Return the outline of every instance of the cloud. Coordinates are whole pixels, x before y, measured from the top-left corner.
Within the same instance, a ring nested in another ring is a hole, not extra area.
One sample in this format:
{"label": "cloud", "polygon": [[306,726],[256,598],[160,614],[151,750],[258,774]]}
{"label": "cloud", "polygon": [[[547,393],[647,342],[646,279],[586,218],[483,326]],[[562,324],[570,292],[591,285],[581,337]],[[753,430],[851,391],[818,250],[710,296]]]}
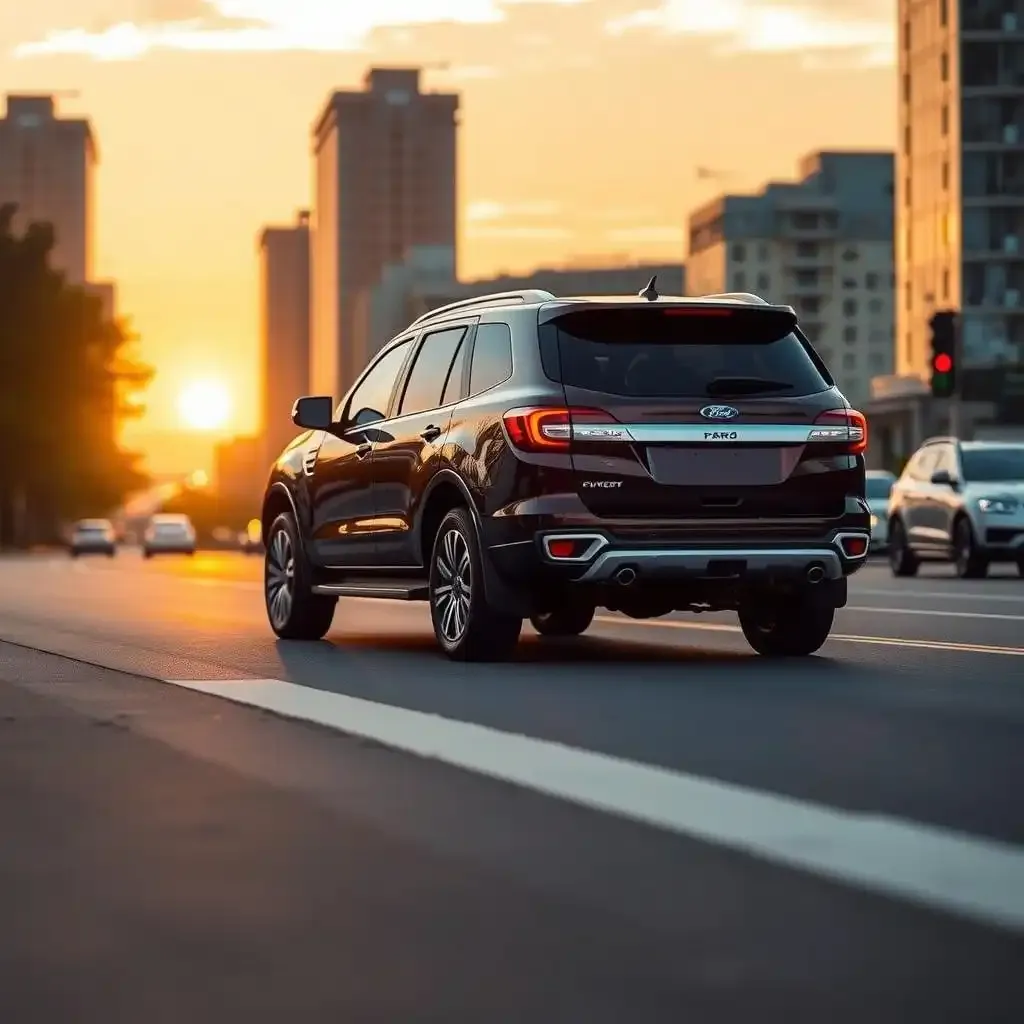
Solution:
{"label": "cloud", "polygon": [[73,27],[50,32],[41,39],[22,43],[14,54],[23,58],[62,54],[80,54],[103,60],[135,59],[155,50],[260,52],[302,51],[345,52],[362,50],[370,34],[383,27],[418,26],[447,23],[496,24],[505,21],[510,8],[528,3],[564,6],[583,4],[590,0],[376,0],[371,4],[360,4],[346,0],[150,0],[142,17],[119,21],[96,29]]}
{"label": "cloud", "polygon": [[612,242],[637,245],[653,244],[682,245],[684,240],[684,234],[682,228],[668,225],[645,225],[612,230],[607,233],[606,237]]}
{"label": "cloud", "polygon": [[481,225],[471,225],[466,232],[468,238],[477,239],[512,241],[561,241],[572,237],[572,233],[565,228],[549,225],[509,225],[488,223]]}
{"label": "cloud", "polygon": [[503,221],[536,218],[549,218],[557,215],[561,209],[560,204],[550,201],[531,201],[515,203],[506,203],[490,200],[482,200],[469,203],[466,210],[466,220],[470,223],[493,223]]}
{"label": "cloud", "polygon": [[810,54],[819,57],[820,66],[829,67],[822,57],[823,52],[857,56],[859,65],[890,65],[895,57],[895,21],[890,8],[886,17],[880,4],[871,3],[860,9],[842,2],[814,4],[807,0],[773,3],[766,0],[665,0],[661,4],[611,20],[605,25],[609,34],[618,35],[637,30],[657,31],[675,35],[692,35],[718,39],[725,51]]}

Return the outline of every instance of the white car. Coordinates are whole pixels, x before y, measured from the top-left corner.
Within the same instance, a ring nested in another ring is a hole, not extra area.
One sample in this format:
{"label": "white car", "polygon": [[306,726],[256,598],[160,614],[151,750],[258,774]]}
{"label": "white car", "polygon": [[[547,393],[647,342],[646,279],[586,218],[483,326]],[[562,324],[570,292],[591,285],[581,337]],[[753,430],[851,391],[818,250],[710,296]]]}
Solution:
{"label": "white car", "polygon": [[886,471],[870,470],[866,472],[866,498],[871,514],[871,537],[870,546],[872,550],[887,550],[889,539],[888,532],[888,503],[896,479],[895,475]]}
{"label": "white car", "polygon": [[158,514],[151,518],[143,539],[143,557],[149,558],[157,554],[173,553],[193,555],[196,549],[196,532],[188,516],[181,514]]}
{"label": "white car", "polygon": [[69,552],[72,558],[87,554],[100,554],[112,557],[116,554],[117,544],[116,534],[112,523],[106,519],[83,519],[74,525],[69,544]]}

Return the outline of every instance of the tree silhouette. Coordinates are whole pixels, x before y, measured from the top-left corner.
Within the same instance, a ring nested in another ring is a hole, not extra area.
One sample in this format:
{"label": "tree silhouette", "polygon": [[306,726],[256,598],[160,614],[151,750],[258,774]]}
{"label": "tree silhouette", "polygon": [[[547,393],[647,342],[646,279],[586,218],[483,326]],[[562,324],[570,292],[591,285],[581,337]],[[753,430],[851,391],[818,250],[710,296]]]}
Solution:
{"label": "tree silhouette", "polygon": [[59,534],[61,523],[84,515],[104,515],[147,481],[137,467],[138,456],[122,451],[116,438],[121,420],[142,410],[125,399],[137,393],[150,381],[153,372],[134,357],[135,340],[124,324],[105,320],[102,301],[82,288],[70,286],[49,264],[55,236],[51,225],[33,223],[18,237],[12,228],[16,207],[6,203],[0,209],[0,544],[22,544],[52,540]]}

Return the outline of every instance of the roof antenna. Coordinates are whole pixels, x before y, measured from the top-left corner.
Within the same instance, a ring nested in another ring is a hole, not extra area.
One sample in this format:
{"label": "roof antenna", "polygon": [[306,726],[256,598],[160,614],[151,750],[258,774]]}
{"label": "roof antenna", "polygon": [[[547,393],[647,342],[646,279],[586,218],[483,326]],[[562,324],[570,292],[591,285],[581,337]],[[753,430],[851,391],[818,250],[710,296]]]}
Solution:
{"label": "roof antenna", "polygon": [[638,296],[649,301],[656,301],[659,297],[656,287],[656,283],[657,275],[654,275],[643,290],[638,293]]}

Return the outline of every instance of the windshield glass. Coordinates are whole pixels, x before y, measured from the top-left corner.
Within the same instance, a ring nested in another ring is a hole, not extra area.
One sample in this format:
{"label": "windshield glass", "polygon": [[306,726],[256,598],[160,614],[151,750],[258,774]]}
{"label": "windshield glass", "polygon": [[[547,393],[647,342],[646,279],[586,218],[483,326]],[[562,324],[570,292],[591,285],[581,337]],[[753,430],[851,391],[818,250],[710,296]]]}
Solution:
{"label": "windshield glass", "polygon": [[647,310],[630,308],[573,312],[557,319],[557,359],[550,350],[542,350],[546,375],[566,385],[623,397],[718,398],[764,395],[806,395],[820,392],[832,385],[823,377],[804,343],[792,331],[792,322],[769,313],[744,311],[721,316],[673,315],[673,310]]}
{"label": "windshield glass", "polygon": [[1024,446],[980,448],[962,450],[961,457],[964,478],[968,481],[989,482],[1024,482]]}
{"label": "windshield glass", "polygon": [[887,477],[872,477],[868,476],[866,480],[866,497],[868,501],[887,501],[890,495],[893,484],[893,480]]}

